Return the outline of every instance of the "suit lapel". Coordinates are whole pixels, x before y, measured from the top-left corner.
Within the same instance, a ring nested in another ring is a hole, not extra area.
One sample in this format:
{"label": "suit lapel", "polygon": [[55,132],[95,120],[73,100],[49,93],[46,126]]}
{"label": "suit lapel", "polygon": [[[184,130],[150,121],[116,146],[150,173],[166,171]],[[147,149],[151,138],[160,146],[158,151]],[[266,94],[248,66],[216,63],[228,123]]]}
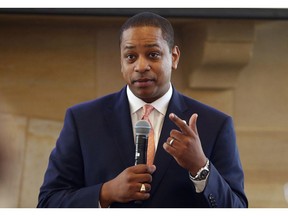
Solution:
{"label": "suit lapel", "polygon": [[118,149],[119,155],[123,164],[125,168],[134,165],[135,158],[134,160],[135,150],[134,139],[131,120],[130,111],[128,100],[126,92],[126,88],[123,88],[120,92],[114,95],[115,97],[108,106],[106,111],[105,118],[108,123],[108,130],[110,130],[116,144],[116,148]]}
{"label": "suit lapel", "polygon": [[174,88],[172,97],[169,103],[165,117],[157,149],[155,157],[154,163],[156,167],[156,171],[153,175],[153,180],[152,184],[151,195],[156,191],[158,186],[163,178],[165,173],[169,167],[169,165],[174,158],[170,155],[163,149],[163,145],[164,143],[170,135],[170,131],[173,129],[178,129],[176,125],[169,119],[169,114],[173,112],[181,118],[186,120],[185,117],[184,113],[187,108],[182,96],[181,96]]}
{"label": "suit lapel", "polygon": [[[129,105],[125,87],[120,92],[115,95],[115,99],[111,101],[111,104],[109,104],[105,113],[105,118],[108,124],[109,129],[111,133],[119,153],[122,163],[125,168],[134,165],[135,159],[134,157],[135,153],[135,146],[131,118]],[[181,118],[188,121],[184,113],[188,109],[184,101],[182,96],[175,90],[173,90],[173,94],[168,106],[163,125],[157,149],[154,163],[157,168],[156,172],[153,174],[153,178],[151,194],[155,192],[170,164],[173,159],[163,148],[163,145],[169,136],[171,129],[177,129],[177,127],[169,118],[169,114],[173,112]]]}

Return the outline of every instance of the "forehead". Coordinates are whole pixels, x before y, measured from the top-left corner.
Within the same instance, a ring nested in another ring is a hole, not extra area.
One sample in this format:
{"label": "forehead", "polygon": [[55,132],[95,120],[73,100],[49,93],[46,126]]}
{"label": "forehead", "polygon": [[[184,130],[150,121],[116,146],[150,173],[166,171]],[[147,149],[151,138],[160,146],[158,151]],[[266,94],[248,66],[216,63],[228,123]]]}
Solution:
{"label": "forehead", "polygon": [[167,42],[163,38],[161,29],[156,27],[146,26],[142,26],[144,27],[132,27],[124,31],[122,35],[121,48],[125,48],[127,46],[135,46],[140,45],[151,44],[155,43],[160,45],[164,45],[165,44],[168,46]]}

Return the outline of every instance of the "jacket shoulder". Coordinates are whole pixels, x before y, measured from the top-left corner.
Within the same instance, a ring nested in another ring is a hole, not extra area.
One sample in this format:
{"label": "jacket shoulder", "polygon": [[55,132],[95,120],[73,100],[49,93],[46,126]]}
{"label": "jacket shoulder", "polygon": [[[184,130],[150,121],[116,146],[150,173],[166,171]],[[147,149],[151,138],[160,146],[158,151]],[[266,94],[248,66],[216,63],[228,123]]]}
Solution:
{"label": "jacket shoulder", "polygon": [[68,108],[68,110],[73,112],[74,113],[82,113],[97,112],[97,110],[101,110],[102,111],[108,108],[115,106],[115,105],[119,99],[119,98],[123,97],[124,92],[125,92],[123,88],[121,91],[109,94],[92,100],[83,102],[75,105]]}
{"label": "jacket shoulder", "polygon": [[199,101],[182,94],[178,93],[181,98],[182,96],[182,98],[186,105],[188,110],[193,110],[193,112],[203,115],[207,116],[212,116],[221,118],[225,118],[230,117],[229,115],[211,106]]}

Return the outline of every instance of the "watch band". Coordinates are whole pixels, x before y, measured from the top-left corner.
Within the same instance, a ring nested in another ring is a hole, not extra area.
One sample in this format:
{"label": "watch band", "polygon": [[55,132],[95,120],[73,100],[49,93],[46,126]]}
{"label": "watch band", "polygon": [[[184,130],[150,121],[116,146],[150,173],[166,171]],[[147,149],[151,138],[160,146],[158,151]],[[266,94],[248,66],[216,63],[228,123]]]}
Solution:
{"label": "watch band", "polygon": [[198,181],[205,180],[207,177],[210,171],[209,167],[210,163],[208,159],[207,160],[207,161],[204,167],[200,168],[201,169],[197,172],[196,176],[192,176],[190,172],[189,171],[189,176],[190,180],[194,181]]}

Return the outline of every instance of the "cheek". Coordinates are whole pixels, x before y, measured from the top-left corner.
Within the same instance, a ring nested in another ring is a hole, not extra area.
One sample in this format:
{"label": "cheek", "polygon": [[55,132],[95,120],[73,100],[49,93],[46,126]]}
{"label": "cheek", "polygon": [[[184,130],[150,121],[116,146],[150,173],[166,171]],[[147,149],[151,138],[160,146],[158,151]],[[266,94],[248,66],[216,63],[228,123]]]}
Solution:
{"label": "cheek", "polygon": [[171,65],[167,64],[166,64],[161,68],[162,72],[161,75],[164,82],[168,80],[170,80],[171,76],[171,74],[172,68],[171,70]]}
{"label": "cheek", "polygon": [[127,72],[122,71],[122,75],[125,81],[127,81],[128,77]]}
{"label": "cheek", "polygon": [[121,72],[123,77],[125,78],[127,73],[127,68],[123,62],[121,62]]}
{"label": "cheek", "polygon": [[123,74],[125,71],[125,65],[122,59],[121,60],[120,62],[121,66],[121,73]]}
{"label": "cheek", "polygon": [[128,68],[124,66],[121,67],[121,72],[124,79],[127,83],[131,83],[130,82],[131,73],[130,73]]}

